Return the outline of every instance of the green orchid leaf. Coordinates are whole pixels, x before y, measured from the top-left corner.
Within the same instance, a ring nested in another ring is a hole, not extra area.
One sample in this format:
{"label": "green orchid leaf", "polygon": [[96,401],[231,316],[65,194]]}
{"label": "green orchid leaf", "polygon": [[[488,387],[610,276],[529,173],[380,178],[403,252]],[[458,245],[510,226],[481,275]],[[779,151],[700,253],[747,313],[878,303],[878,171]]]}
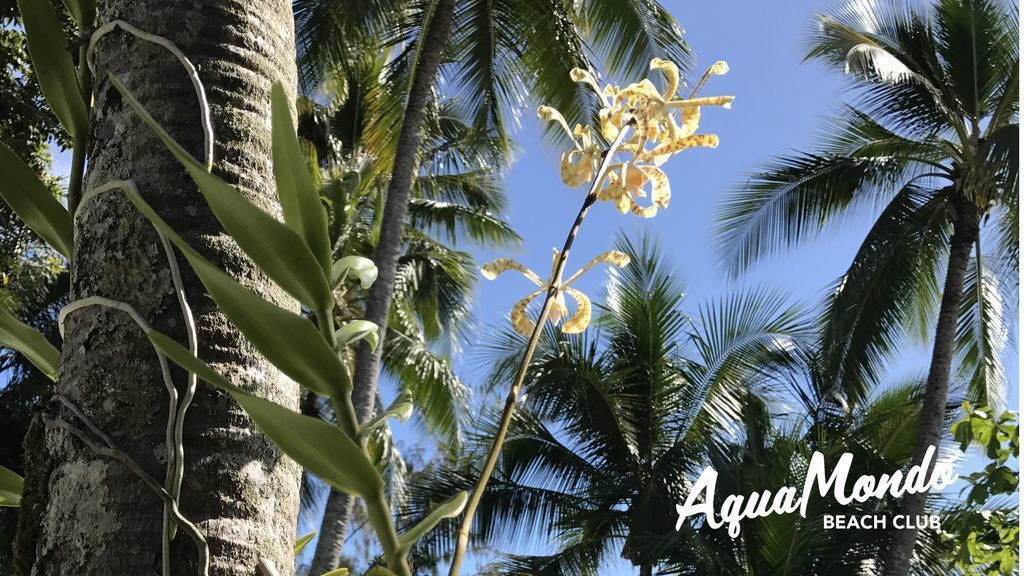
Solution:
{"label": "green orchid leaf", "polygon": [[452,499],[434,509],[428,516],[408,531],[399,537],[399,548],[405,550],[410,549],[414,544],[431,530],[444,519],[457,517],[463,510],[468,500],[468,494],[464,490],[455,495]]}
{"label": "green orchid leaf", "polygon": [[300,384],[321,395],[339,397],[352,389],[349,375],[334,352],[311,323],[300,316],[270,303],[246,288],[208,261],[187,244],[134,190],[123,188],[127,196],[140,212],[182,252],[213,299],[224,314],[266,358],[284,373]]}
{"label": "green orchid leaf", "polygon": [[[366,572],[366,576],[396,576],[393,572],[382,566],[373,566],[370,570]],[[329,573],[322,576],[336,576],[332,573]],[[347,575],[347,571],[345,574]]]}
{"label": "green orchid leaf", "polygon": [[316,530],[307,533],[303,535],[296,539],[294,546],[293,553],[294,556],[298,557],[301,553],[317,534]]}
{"label": "green orchid leaf", "polygon": [[31,0],[17,0],[27,38],[29,53],[43,95],[60,122],[68,132],[77,139],[87,133],[89,121],[86,103],[81,92],[75,67],[68,49],[69,41],[64,32],[58,14],[49,1]]}
{"label": "green orchid leaf", "polygon": [[205,381],[230,393],[266,436],[270,438],[281,450],[307,470],[337,489],[356,496],[374,493],[382,488],[383,483],[375,468],[361,447],[339,429],[317,418],[302,415],[275,403],[250,394],[233,384],[191,353],[185,347],[159,332],[152,330],[146,334],[155,347],[180,366],[196,374]]}
{"label": "green orchid leaf", "polygon": [[3,177],[0,181],[0,195],[20,219],[46,242],[66,258],[70,260],[73,249],[73,228],[71,216],[61,203],[54,197],[53,193],[38,177],[34,171],[9,148],[0,141],[0,173]]}
{"label": "green orchid leaf", "polygon": [[346,277],[355,276],[359,281],[363,289],[369,288],[376,281],[378,274],[378,270],[373,261],[367,258],[359,256],[347,256],[334,263],[331,276],[333,287],[337,288]]}
{"label": "green orchid leaf", "polygon": [[0,507],[16,507],[20,506],[23,487],[23,480],[20,476],[4,467],[0,465]]}
{"label": "green orchid leaf", "polygon": [[80,30],[87,30],[93,27],[96,17],[96,8],[94,0],[63,0],[63,4],[74,19],[78,25]]}
{"label": "green orchid leaf", "polygon": [[327,214],[321,202],[317,188],[300,147],[292,117],[289,102],[281,83],[276,81],[272,88],[272,138],[273,168],[285,223],[301,236],[320,264],[325,277],[331,273],[330,244],[328,234]]}
{"label": "green orchid leaf", "polygon": [[302,238],[288,226],[280,222],[244,198],[239,191],[208,171],[169,136],[115,76],[108,74],[113,84],[139,116],[159,137],[190,174],[220,223],[250,258],[273,280],[294,297],[314,311],[330,308],[333,302],[323,269]]}
{"label": "green orchid leaf", "polygon": [[[348,568],[338,568],[322,575],[323,576],[349,576],[350,573]],[[367,572],[367,576],[373,576],[371,572]],[[378,576],[381,576],[378,572]]]}
{"label": "green orchid leaf", "polygon": [[380,338],[380,330],[377,324],[364,320],[353,320],[344,325],[336,331],[336,339],[339,349],[347,345],[355,343],[361,340],[365,340],[370,344],[371,348],[375,350],[379,344]]}
{"label": "green orchid leaf", "polygon": [[0,346],[10,347],[24,355],[33,364],[52,380],[56,380],[60,357],[59,351],[38,331],[20,321],[4,308],[0,306]]}

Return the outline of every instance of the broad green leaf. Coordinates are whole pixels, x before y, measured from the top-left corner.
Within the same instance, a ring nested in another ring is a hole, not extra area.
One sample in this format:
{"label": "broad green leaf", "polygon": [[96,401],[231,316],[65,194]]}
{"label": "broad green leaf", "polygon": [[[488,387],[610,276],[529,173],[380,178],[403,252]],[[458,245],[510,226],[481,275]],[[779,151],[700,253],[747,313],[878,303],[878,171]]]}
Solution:
{"label": "broad green leaf", "polygon": [[87,133],[89,121],[86,104],[80,89],[77,74],[69,50],[69,40],[65,35],[58,14],[49,1],[35,0],[17,0],[26,34],[30,56],[43,95],[60,122],[73,137],[78,138]]}
{"label": "broad green leaf", "polygon": [[293,551],[293,555],[297,557],[301,553],[317,534],[316,530],[307,533],[303,535],[296,539]]}
{"label": "broad green leaf", "polygon": [[125,189],[126,197],[182,252],[213,299],[226,316],[267,359],[295,381],[320,395],[337,397],[350,391],[351,383],[348,373],[334,352],[309,321],[269,302],[247,289],[196,252],[133,190]]}
{"label": "broad green leaf", "polygon": [[301,150],[292,118],[289,102],[281,83],[276,81],[272,88],[272,140],[273,168],[285,223],[301,236],[320,264],[326,277],[331,273],[331,256],[326,212],[320,199],[317,188],[307,166],[305,157]]}
{"label": "broad green leaf", "polygon": [[149,125],[190,174],[220,223],[246,253],[268,276],[301,302],[315,311],[331,308],[333,302],[325,273],[310,249],[296,232],[245,199],[239,191],[206,170],[204,166],[174,141],[113,74],[108,74],[113,84],[144,122]]}
{"label": "broad green leaf", "polygon": [[20,506],[22,490],[23,490],[23,479],[18,475],[0,465],[0,507],[15,507]]}
{"label": "broad green leaf", "polygon": [[[371,568],[370,570],[366,572],[366,576],[395,576],[394,572],[393,572],[382,566],[377,565]],[[322,576],[336,576],[332,573],[329,573]],[[347,575],[347,572],[343,574]]]}
{"label": "broad green leaf", "polygon": [[434,510],[425,518],[415,526],[399,537],[399,549],[409,550],[414,544],[443,520],[449,518],[453,518],[461,514],[468,500],[468,495],[466,491],[461,491],[447,502],[439,506]]}
{"label": "broad green leaf", "polygon": [[377,324],[364,320],[354,320],[347,323],[336,331],[336,339],[338,348],[357,342],[361,340],[365,340],[370,344],[371,348],[375,350],[379,344],[380,336],[380,330]]}
{"label": "broad green leaf", "polygon": [[376,281],[378,274],[378,270],[373,261],[367,258],[359,256],[347,256],[336,261],[332,268],[331,283],[336,289],[347,276],[354,276],[359,279],[361,285],[364,289],[368,288]]}
{"label": "broad green leaf", "polygon": [[250,394],[230,382],[178,343],[152,329],[147,335],[156,348],[184,368],[195,373],[205,381],[226,391],[237,401],[262,431],[286,454],[306,469],[335,488],[356,496],[370,494],[382,488],[383,482],[364,451],[350,438],[339,429],[319,419],[302,415],[275,403]]}
{"label": "broad green leaf", "polygon": [[20,321],[0,305],[0,346],[11,347],[24,355],[51,380],[56,380],[60,357],[59,351],[38,331]]}
{"label": "broad green leaf", "polygon": [[96,9],[94,0],[62,0],[65,6],[76,22],[81,30],[87,30],[93,27],[96,17]]}
{"label": "broad green leaf", "polygon": [[[338,568],[340,569],[333,570],[327,573],[320,576],[349,576],[349,572],[348,568]],[[367,576],[373,576],[373,574],[368,571]]]}
{"label": "broad green leaf", "polygon": [[42,183],[34,171],[9,148],[0,141],[0,196],[23,221],[45,241],[66,258],[70,260],[73,249],[73,228],[71,216],[46,185]]}

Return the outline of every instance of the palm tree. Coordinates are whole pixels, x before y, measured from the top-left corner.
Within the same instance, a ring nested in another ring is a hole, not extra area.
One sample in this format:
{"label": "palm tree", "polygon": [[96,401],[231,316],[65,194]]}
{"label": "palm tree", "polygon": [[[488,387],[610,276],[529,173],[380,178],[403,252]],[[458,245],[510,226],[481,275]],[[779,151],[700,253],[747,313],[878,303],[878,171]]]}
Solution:
{"label": "palm tree", "polygon": [[[469,392],[452,369],[450,353],[458,350],[472,318],[470,309],[477,268],[472,256],[458,248],[464,241],[482,246],[505,247],[519,243],[519,237],[500,217],[506,203],[499,179],[506,162],[504,145],[469,123],[457,101],[451,99],[429,105],[420,169],[413,186],[409,207],[411,225],[404,231],[403,254],[399,259],[386,339],[390,343],[383,355],[383,371],[405,392],[411,393],[427,428],[452,455],[458,451]],[[365,55],[332,78],[326,106],[306,99],[300,117],[300,131],[326,178],[322,187],[324,200],[329,206],[329,227],[335,259],[374,252],[382,226],[380,205],[388,177],[386,167],[363,138],[379,107],[373,88],[378,84],[383,60],[373,55]],[[321,574],[337,568],[346,537],[352,499],[341,491],[330,490],[310,573]],[[341,298],[336,313],[343,321],[362,318],[367,292],[352,289]],[[388,439],[381,451],[395,475],[396,498],[400,499],[402,462]]]}
{"label": "palm tree", "polygon": [[[742,417],[743,397],[767,392],[768,367],[793,361],[790,352],[809,331],[798,310],[772,291],[740,293],[702,307],[694,320],[681,309],[683,287],[653,241],[645,238],[636,243],[620,239],[619,248],[631,256],[631,264],[610,279],[607,298],[594,335],[567,336],[554,329],[548,330],[528,375],[524,405],[515,418],[497,470],[477,516],[473,536],[476,544],[543,546],[557,543],[557,549],[545,556],[510,556],[498,567],[499,573],[562,574],[600,574],[603,561],[618,553],[649,576],[662,560],[646,551],[646,539],[673,531],[675,517],[669,513],[684,495],[684,477],[704,466],[709,447],[725,441],[733,424]],[[423,483],[411,486],[406,522],[426,513],[445,489],[473,484],[477,461],[470,452],[466,460],[468,468],[440,470]],[[505,371],[515,368],[522,337],[511,331],[493,344],[496,381],[505,381]],[[449,526],[424,543],[424,552],[439,558],[454,546],[455,529]],[[485,450],[488,433],[486,418],[479,435]]]}
{"label": "palm tree", "polygon": [[[302,75],[308,88],[316,87],[326,72],[343,66],[359,52],[397,49],[397,55],[389,62],[387,87],[390,105],[376,118],[370,141],[393,158],[375,258],[379,276],[366,300],[366,320],[387,326],[411,190],[416,175],[427,108],[436,90],[439,68],[463,101],[475,125],[503,139],[508,137],[507,118],[520,112],[528,94],[557,108],[572,119],[595,113],[595,96],[571,81],[569,72],[576,67],[592,69],[595,58],[611,72],[638,76],[653,57],[663,57],[685,65],[690,59],[678,25],[662,6],[650,0],[597,0],[572,4],[547,0],[446,0],[350,2],[345,0],[298,0],[295,5]],[[353,402],[361,422],[372,415],[381,357],[388,345],[375,349],[360,344],[355,368]],[[441,67],[446,55],[451,65]]]}
{"label": "palm tree", "polygon": [[[970,399],[999,406],[1006,386],[1000,355],[1007,334],[1002,322],[1001,272],[1016,287],[1018,243],[1018,91],[1019,63],[1017,19],[1004,5],[991,0],[938,0],[926,10],[899,3],[859,3],[818,18],[810,35],[810,57],[847,70],[859,97],[832,123],[819,151],[780,158],[725,202],[720,215],[721,254],[738,272],[762,256],[798,242],[856,206],[885,206],[826,306],[823,361],[851,399],[863,396],[868,381],[876,380],[905,328],[935,318],[933,350],[913,464],[920,463],[927,448],[940,444],[951,370],[956,357]],[[898,535],[885,569],[888,576],[906,575],[917,533],[910,529]],[[912,515],[923,513],[925,494],[904,497],[903,512]],[[991,239],[995,248],[991,257],[982,248],[982,239]],[[939,286],[938,275],[944,267],[946,276]]]}

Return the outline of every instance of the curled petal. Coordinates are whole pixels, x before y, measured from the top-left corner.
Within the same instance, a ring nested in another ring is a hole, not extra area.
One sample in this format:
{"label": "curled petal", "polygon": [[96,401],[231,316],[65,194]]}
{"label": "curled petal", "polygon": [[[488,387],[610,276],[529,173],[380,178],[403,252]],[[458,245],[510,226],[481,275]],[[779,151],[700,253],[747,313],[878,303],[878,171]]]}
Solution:
{"label": "curled petal", "polygon": [[659,58],[654,58],[650,64],[650,70],[660,70],[665,77],[666,83],[666,88],[662,94],[663,99],[670,99],[676,94],[679,84],[679,70],[677,65],[670,61]]}
{"label": "curled petal", "polygon": [[573,150],[568,152],[563,153],[561,163],[561,178],[565,184],[571,188],[576,188],[591,180],[593,167],[593,162],[590,154],[586,151]]}
{"label": "curled petal", "polygon": [[640,166],[639,170],[643,171],[650,180],[652,184],[652,193],[651,198],[654,205],[663,208],[667,208],[671,197],[670,183],[665,173],[659,168],[652,166]]}
{"label": "curled petal", "polygon": [[680,119],[681,123],[680,128],[675,139],[691,136],[695,133],[699,126],[700,114],[700,110],[699,106],[683,107],[680,114]]}
{"label": "curled petal", "polygon": [[527,308],[530,302],[546,290],[539,290],[530,294],[517,302],[513,307],[511,313],[511,322],[515,330],[519,333],[525,336],[529,336],[537,324],[527,317]]}
{"label": "curled petal", "polygon": [[622,268],[629,264],[630,258],[628,255],[620,251],[605,251],[598,255],[590,261],[570,277],[561,285],[564,289],[592,267],[598,264],[606,263]]}
{"label": "curled petal", "polygon": [[543,120],[558,122],[565,132],[574,143],[576,142],[572,132],[564,118],[559,111],[552,107],[543,105],[538,108],[537,113],[538,117]]}
{"label": "curled petal", "polygon": [[709,69],[709,73],[713,75],[724,75],[729,71],[729,67],[727,62],[723,60],[719,60],[714,63]]}
{"label": "curled petal", "polygon": [[572,69],[570,73],[570,76],[573,82],[586,84],[591,87],[602,100],[606,106],[610,104],[606,94],[602,90],[593,74],[588,70],[576,67]]}
{"label": "curled petal", "polygon": [[518,271],[535,284],[542,287],[545,283],[532,271],[515,261],[507,258],[499,258],[481,267],[481,274],[487,279],[492,280],[502,273],[512,270]]}
{"label": "curled petal", "polygon": [[616,104],[624,100],[631,101],[635,101],[640,98],[649,99],[661,100],[661,95],[652,82],[648,78],[639,82],[631,84],[617,93],[615,97]]}
{"label": "curled petal", "polygon": [[577,307],[576,311],[565,323],[562,327],[562,332],[568,334],[580,333],[590,324],[592,308],[589,298],[581,292],[572,288],[565,288],[564,291],[572,296],[576,303]]}
{"label": "curled petal", "polygon": [[639,205],[636,201],[631,198],[629,200],[630,204],[629,209],[635,215],[644,218],[651,218],[656,215],[658,208],[656,205],[652,205],[644,207]]}

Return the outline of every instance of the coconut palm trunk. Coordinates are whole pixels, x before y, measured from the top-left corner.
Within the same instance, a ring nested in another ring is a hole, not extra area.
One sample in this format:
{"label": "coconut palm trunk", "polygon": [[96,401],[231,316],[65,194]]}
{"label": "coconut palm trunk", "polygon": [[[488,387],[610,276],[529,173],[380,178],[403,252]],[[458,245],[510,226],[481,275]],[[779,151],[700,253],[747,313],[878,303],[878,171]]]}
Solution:
{"label": "coconut palm trunk", "polygon": [[[214,171],[272,214],[279,211],[271,167],[270,92],[273,81],[282,81],[293,96],[296,85],[293,19],[289,0],[206,1],[162,0],[109,0],[99,3],[99,25],[118,19],[173,41],[196,66],[209,98],[216,138]],[[96,71],[86,190],[116,179],[135,179],[143,197],[204,256],[270,301],[295,310],[298,306],[258,270],[221,229],[187,173],[129,107],[106,77],[109,72],[122,80],[172,136],[196,157],[204,155],[199,106],[187,73],[168,51],[115,30],[98,41],[94,55]],[[161,574],[161,499],[122,463],[95,453],[70,434],[37,418],[27,440],[26,487],[16,546],[21,573],[43,575]],[[185,471],[181,501],[181,512],[200,528],[210,545],[210,574],[252,576],[261,561],[272,565],[281,576],[293,574],[292,552],[301,469],[263,436],[230,397],[200,383],[184,429]],[[55,390],[73,403],[151,476],[163,480],[166,460],[164,437],[169,401],[153,349],[136,325],[122,312],[87,306],[67,316],[60,378]],[[120,194],[104,194],[78,211],[71,300],[97,295],[128,302],[159,330],[185,341],[182,314],[173,292],[168,265],[151,224]],[[298,387],[259,355],[221,315],[185,262],[181,260],[184,287],[197,323],[200,356],[236,382],[259,395],[292,408],[298,407]],[[197,551],[181,529],[172,543],[173,574],[196,574]],[[47,415],[83,430],[87,427],[71,411],[47,404]],[[185,374],[173,371],[178,387],[185,387]]]}
{"label": "coconut palm trunk", "polygon": [[[956,338],[956,333],[965,280],[973,248],[979,237],[980,215],[973,203],[965,199],[953,200],[957,211],[954,223],[947,269],[935,334],[934,346],[929,369],[912,465],[922,464],[927,449],[932,446],[939,448],[945,431],[945,417],[949,382]],[[897,531],[884,572],[885,576],[904,576],[908,574],[917,538],[917,529]],[[900,512],[911,517],[925,513],[927,492],[903,496]]]}
{"label": "coconut palm trunk", "polygon": [[[394,290],[396,269],[402,250],[410,193],[416,172],[425,116],[454,18],[455,0],[436,0],[421,30],[422,38],[400,130],[375,259],[379,274],[367,297],[365,319],[380,326],[386,326]],[[327,503],[311,573],[320,574],[337,568],[352,513],[353,499],[346,494],[332,490]],[[364,342],[358,348],[354,378],[352,400],[360,422],[366,422],[373,414],[384,342],[374,350]]]}

